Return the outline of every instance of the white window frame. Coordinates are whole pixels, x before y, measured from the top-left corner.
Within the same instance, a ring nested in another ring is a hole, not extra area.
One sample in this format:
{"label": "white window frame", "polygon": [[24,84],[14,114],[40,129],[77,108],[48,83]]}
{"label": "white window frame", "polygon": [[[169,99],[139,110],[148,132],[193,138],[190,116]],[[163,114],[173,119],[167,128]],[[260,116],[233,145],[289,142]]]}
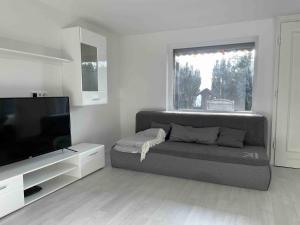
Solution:
{"label": "white window frame", "polygon": [[[167,66],[167,71],[166,94],[166,107],[167,111],[186,112],[191,112],[211,114],[217,113],[234,114],[253,114],[255,111],[256,88],[257,78],[258,67],[258,63],[259,54],[258,56],[259,44],[259,36],[248,36],[250,37],[245,37],[226,40],[221,40],[202,42],[194,43],[196,42],[169,44],[167,48],[168,49]],[[252,106],[251,111],[238,111],[234,112],[216,111],[211,111],[213,112],[208,111],[188,110],[178,110],[174,108],[174,97],[173,99],[174,93],[174,59],[173,52],[175,49],[188,48],[207,47],[211,46],[226,45],[244,43],[248,43],[251,42],[255,43],[255,48],[254,71],[253,79],[252,100]]]}

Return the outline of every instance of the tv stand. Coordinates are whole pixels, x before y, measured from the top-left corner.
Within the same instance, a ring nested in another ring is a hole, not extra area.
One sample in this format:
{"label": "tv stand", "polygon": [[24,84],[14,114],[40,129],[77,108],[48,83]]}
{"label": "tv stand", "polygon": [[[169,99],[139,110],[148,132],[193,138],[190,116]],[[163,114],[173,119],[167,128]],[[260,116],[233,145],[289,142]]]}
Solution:
{"label": "tv stand", "polygon": [[[72,183],[105,166],[105,153],[104,146],[100,145],[84,143],[70,147],[78,152],[68,151],[69,150],[61,151],[61,150],[36,157],[15,163],[6,166],[0,167],[0,218],[12,212],[36,201]],[[27,196],[24,195],[24,191],[34,187],[39,186],[42,190]]]}

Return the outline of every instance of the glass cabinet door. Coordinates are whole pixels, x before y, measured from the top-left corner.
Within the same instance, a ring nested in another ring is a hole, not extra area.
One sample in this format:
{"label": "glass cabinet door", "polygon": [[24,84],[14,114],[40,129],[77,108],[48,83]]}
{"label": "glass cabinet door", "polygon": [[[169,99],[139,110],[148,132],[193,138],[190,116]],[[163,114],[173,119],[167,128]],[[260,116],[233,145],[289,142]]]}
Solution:
{"label": "glass cabinet door", "polygon": [[82,78],[82,91],[98,91],[98,65],[97,52],[97,48],[83,43],[81,43],[81,58]]}

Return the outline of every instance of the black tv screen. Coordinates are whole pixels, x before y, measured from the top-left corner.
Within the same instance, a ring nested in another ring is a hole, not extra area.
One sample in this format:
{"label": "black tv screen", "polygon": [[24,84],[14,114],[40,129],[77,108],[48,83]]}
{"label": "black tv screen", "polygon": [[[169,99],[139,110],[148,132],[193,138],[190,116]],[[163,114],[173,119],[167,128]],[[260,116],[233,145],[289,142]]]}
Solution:
{"label": "black tv screen", "polygon": [[15,162],[68,147],[71,145],[70,118],[69,105],[69,101],[68,97],[44,97],[42,98],[0,98],[0,166],[6,165]]}

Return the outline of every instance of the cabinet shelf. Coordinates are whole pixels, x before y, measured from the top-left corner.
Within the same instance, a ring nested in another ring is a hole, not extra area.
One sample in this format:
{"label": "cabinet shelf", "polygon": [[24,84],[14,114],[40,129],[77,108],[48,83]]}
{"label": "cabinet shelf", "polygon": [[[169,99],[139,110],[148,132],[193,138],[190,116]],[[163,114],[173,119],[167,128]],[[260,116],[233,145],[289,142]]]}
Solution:
{"label": "cabinet shelf", "polygon": [[73,165],[68,163],[57,163],[39,170],[37,170],[35,171],[24,175],[24,190],[54,178],[61,175],[69,172],[79,167],[75,166],[77,165]]}
{"label": "cabinet shelf", "polygon": [[63,187],[76,181],[78,178],[66,175],[62,175],[47,181],[39,185],[42,189],[42,190],[35,194],[25,197],[25,205],[27,205],[42,198],[43,197],[60,189]]}
{"label": "cabinet shelf", "polygon": [[17,55],[22,55],[31,57],[35,57],[48,60],[59,62],[67,63],[72,61],[72,59],[62,56],[61,51],[62,50],[41,46],[29,43],[4,38],[0,37],[0,53],[10,54]]}

